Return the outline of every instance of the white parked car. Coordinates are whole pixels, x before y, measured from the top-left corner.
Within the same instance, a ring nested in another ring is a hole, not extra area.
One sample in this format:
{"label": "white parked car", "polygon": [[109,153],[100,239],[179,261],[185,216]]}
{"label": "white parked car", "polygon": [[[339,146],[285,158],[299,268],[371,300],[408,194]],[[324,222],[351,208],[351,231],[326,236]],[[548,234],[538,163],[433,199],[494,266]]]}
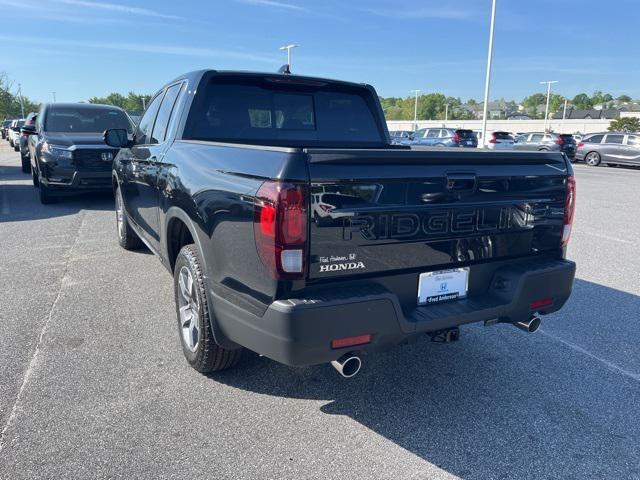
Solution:
{"label": "white parked car", "polygon": [[498,131],[492,133],[488,137],[488,141],[486,145],[488,149],[497,149],[501,150],[506,149],[514,149],[514,139],[508,132]]}
{"label": "white parked car", "polygon": [[15,151],[19,151],[20,147],[20,128],[25,124],[25,119],[13,120],[8,130],[8,139],[10,146],[14,148]]}

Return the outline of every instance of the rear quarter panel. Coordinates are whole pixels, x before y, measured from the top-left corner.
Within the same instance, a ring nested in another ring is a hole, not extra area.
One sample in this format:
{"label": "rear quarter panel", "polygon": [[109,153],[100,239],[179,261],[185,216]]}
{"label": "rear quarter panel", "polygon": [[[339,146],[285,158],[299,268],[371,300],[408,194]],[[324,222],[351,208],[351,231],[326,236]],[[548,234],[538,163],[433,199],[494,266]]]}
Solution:
{"label": "rear quarter panel", "polygon": [[160,206],[160,223],[164,233],[160,247],[167,253],[167,230],[172,220],[184,213],[191,223],[192,233],[201,253],[209,286],[218,294],[257,314],[261,314],[267,304],[275,298],[279,285],[264,268],[257,254],[253,231],[255,195],[266,179],[274,179],[308,182],[308,176],[304,154],[291,149],[274,149],[194,141],[175,141],[164,159],[165,168],[159,178]]}

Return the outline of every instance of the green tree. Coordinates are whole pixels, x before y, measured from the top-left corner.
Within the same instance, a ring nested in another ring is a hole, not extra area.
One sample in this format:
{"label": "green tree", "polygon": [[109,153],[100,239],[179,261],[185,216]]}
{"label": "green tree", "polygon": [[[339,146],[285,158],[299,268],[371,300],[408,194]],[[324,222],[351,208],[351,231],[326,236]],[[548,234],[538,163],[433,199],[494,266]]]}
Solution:
{"label": "green tree", "polygon": [[527,97],[523,101],[523,105],[528,108],[532,108],[542,104],[546,103],[546,93],[536,93]]}
{"label": "green tree", "polygon": [[92,97],[87,101],[94,104],[104,104],[117,106],[129,112],[141,112],[151,99],[150,95],[137,94],[133,92],[129,92],[127,96],[115,92],[103,97]]}
{"label": "green tree", "polygon": [[591,98],[591,102],[593,106],[594,105],[604,104],[613,100],[613,96],[607,93],[603,93],[602,91],[595,91]]}
{"label": "green tree", "polygon": [[623,118],[612,120],[608,129],[609,131],[632,132],[640,132],[640,118],[634,117],[623,117]]}
{"label": "green tree", "polygon": [[549,107],[549,113],[551,117],[554,113],[559,111],[564,105],[565,98],[561,95],[552,93],[550,96]]}
{"label": "green tree", "polygon": [[0,72],[0,119],[7,118],[16,118],[22,116],[22,110],[24,109],[25,116],[31,112],[37,112],[40,107],[39,103],[34,101],[23,95],[17,96],[16,87],[15,83],[4,73]]}
{"label": "green tree", "polygon": [[632,100],[632,98],[628,95],[624,94],[619,96],[615,99],[618,100],[620,102],[631,102]]}
{"label": "green tree", "polygon": [[573,98],[572,102],[574,106],[578,109],[589,109],[593,107],[593,104],[591,99],[588,95],[584,93],[580,93]]}

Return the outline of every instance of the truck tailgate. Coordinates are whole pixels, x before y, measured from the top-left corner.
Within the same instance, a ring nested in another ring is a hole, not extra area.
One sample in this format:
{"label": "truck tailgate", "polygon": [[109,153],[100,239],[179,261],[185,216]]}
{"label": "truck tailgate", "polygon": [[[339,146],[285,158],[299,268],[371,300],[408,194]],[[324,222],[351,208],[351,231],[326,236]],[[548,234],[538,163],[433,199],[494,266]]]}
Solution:
{"label": "truck tailgate", "polygon": [[500,258],[534,255],[558,249],[561,240],[566,189],[567,165],[563,156],[557,153],[491,152],[463,150],[455,151],[419,149],[347,150],[307,149],[310,180],[310,224],[309,279],[317,279],[409,270],[424,271],[445,269]]}

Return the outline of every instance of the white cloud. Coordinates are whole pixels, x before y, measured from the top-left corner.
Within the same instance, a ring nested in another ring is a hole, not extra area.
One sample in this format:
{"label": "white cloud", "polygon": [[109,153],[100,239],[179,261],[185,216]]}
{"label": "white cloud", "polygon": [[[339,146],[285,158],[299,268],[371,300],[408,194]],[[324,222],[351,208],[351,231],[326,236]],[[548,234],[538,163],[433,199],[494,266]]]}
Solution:
{"label": "white cloud", "polygon": [[401,9],[403,8],[392,9],[370,8],[365,8],[364,11],[379,16],[404,20],[421,19],[431,18],[438,19],[466,19],[472,16],[471,12],[467,9],[461,8],[456,9],[452,8],[432,7],[434,8]]}
{"label": "white cloud", "polygon": [[242,3],[252,5],[267,7],[292,10],[303,12],[308,12],[308,9],[294,4],[288,3],[272,0],[235,0],[239,3]]}
{"label": "white cloud", "polygon": [[76,48],[88,48],[105,50],[126,51],[142,53],[147,53],[211,58],[216,59],[228,59],[267,63],[278,63],[279,57],[249,53],[227,49],[215,49],[185,46],[142,43],[128,43],[106,42],[55,39],[49,38],[43,39],[15,36],[0,36],[0,42],[10,43]]}
{"label": "white cloud", "polygon": [[97,2],[85,0],[55,0],[56,2],[68,5],[93,9],[105,10],[108,11],[150,17],[168,19],[181,19],[181,17],[165,14],[149,9],[104,2]]}

